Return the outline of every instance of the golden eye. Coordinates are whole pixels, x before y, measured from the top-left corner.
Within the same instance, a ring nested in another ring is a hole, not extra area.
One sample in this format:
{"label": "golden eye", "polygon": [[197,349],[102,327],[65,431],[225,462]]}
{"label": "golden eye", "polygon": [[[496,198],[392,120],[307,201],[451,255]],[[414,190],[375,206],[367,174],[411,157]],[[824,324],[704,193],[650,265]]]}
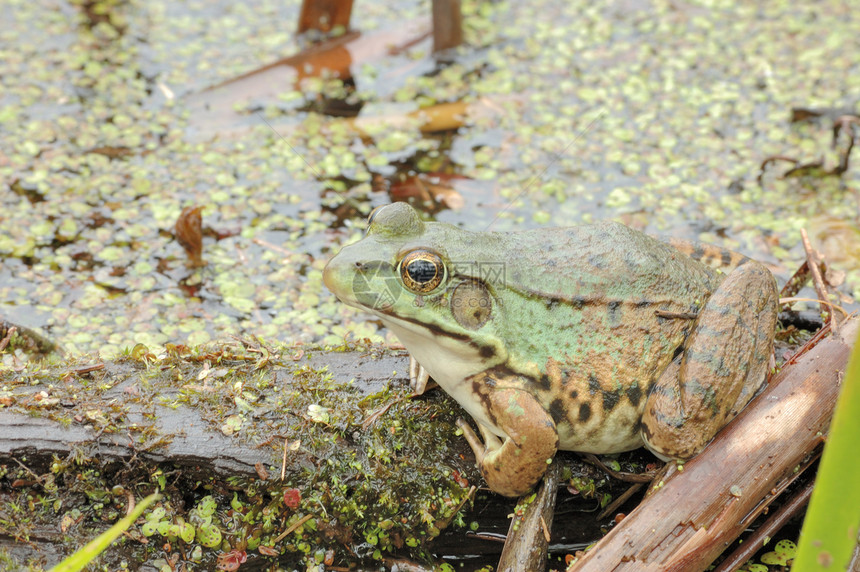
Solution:
{"label": "golden eye", "polygon": [[440,256],[434,252],[425,250],[414,250],[405,255],[401,260],[398,269],[402,281],[405,287],[415,293],[422,294],[430,292],[439,286],[445,278],[445,266]]}

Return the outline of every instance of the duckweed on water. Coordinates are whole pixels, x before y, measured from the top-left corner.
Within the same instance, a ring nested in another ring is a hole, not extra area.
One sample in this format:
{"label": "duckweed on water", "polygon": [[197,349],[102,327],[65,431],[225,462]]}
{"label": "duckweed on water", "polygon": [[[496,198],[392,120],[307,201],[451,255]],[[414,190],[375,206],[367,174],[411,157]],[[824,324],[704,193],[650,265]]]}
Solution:
{"label": "duckweed on water", "polygon": [[[60,1],[57,5],[9,0],[0,37],[1,127],[9,136],[0,140],[0,297],[8,320],[44,329],[65,348],[114,356],[135,343],[160,346],[251,334],[333,344],[347,331],[381,341],[386,332],[337,303],[323,287],[319,276],[329,252],[358,237],[359,222],[372,208],[393,198],[369,183],[374,178],[445,168],[463,177],[455,186],[463,208],[438,212],[440,219],[481,230],[502,213],[494,228],[569,224],[613,217],[646,230],[719,243],[780,267],[794,268],[802,258],[796,229],[809,226],[830,259],[841,258],[850,290],[860,291],[856,251],[856,208],[860,171],[855,165],[838,178],[758,176],[763,158],[786,154],[806,163],[824,157],[832,164],[831,129],[824,121],[793,125],[788,116],[795,105],[855,110],[860,76],[852,48],[860,14],[845,2],[826,0],[807,4],[722,2],[650,2],[646,7],[549,0],[463,3],[466,43],[439,66],[429,54],[428,41],[353,67],[353,87],[341,78],[311,78],[266,101],[252,103],[279,133],[250,115],[252,128],[235,136],[197,139],[187,132],[190,97],[204,88],[300,51],[298,40],[283,23],[296,21],[299,2],[213,3]],[[379,124],[365,140],[341,118],[322,115],[313,104],[341,97],[387,116],[435,103],[473,103],[462,128],[439,137],[423,135],[416,127]],[[202,205],[204,269],[190,275],[171,230],[184,206]],[[364,34],[427,14],[427,3],[402,0],[365,6],[354,14],[353,26]]]}

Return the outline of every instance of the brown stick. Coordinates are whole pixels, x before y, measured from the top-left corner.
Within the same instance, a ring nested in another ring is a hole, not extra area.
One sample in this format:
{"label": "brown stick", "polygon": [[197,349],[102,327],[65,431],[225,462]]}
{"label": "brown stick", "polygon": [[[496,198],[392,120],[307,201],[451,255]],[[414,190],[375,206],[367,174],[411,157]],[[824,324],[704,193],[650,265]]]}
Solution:
{"label": "brown stick", "polygon": [[498,570],[502,572],[527,570],[534,571],[544,570],[547,562],[548,532],[552,524],[560,473],[560,463],[553,462],[534,495],[526,495],[519,500],[518,506],[526,501],[529,496],[535,496],[522,515],[516,514],[512,520],[505,545],[501,555]]}
{"label": "brown stick", "polygon": [[0,352],[4,351],[10,342],[13,335],[17,332],[17,328],[13,326],[4,331],[5,333],[0,340]]}
{"label": "brown stick", "polygon": [[433,22],[433,38],[434,36],[433,49],[434,53],[458,46],[462,43],[462,24],[460,4],[460,0],[433,0],[432,4]]}
{"label": "brown stick", "polygon": [[597,521],[601,521],[609,516],[623,505],[631,497],[642,488],[643,483],[635,483],[629,487],[626,491],[611,502],[597,517]]}
{"label": "brown stick", "polygon": [[812,247],[805,229],[800,230],[803,245],[807,256],[807,264],[812,276],[816,291],[820,299],[820,303],[822,312],[826,311],[831,328],[836,334],[838,331],[838,325],[832,308],[830,304],[828,291],[820,272],[820,260],[818,254]]}

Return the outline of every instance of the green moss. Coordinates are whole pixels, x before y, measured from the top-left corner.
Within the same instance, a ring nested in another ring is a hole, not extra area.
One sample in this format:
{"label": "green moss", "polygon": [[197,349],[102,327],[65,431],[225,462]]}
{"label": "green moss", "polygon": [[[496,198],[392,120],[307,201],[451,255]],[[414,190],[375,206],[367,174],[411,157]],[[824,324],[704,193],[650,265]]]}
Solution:
{"label": "green moss", "polygon": [[[94,522],[109,522],[123,515],[128,490],[144,494],[157,489],[165,497],[135,529],[141,537],[160,536],[190,552],[200,545],[203,562],[232,550],[273,550],[294,555],[296,563],[321,551],[334,550],[340,559],[355,559],[353,552],[372,560],[401,546],[405,538],[430,539],[449,522],[463,524],[455,516],[467,494],[460,475],[476,472],[455,459],[465,444],[454,435],[455,405],[440,392],[414,401],[405,385],[386,383],[376,388],[361,388],[337,380],[325,367],[313,366],[317,350],[246,342],[242,345],[171,346],[160,356],[139,344],[118,361],[84,376],[67,376],[68,371],[91,362],[87,360],[34,364],[24,372],[0,369],[0,383],[10,410],[34,413],[56,420],[71,415],[101,434],[124,435],[139,451],[156,452],[173,437],[160,431],[154,404],[174,409],[190,407],[214,430],[245,446],[269,452],[268,480],[246,476],[223,479],[210,474],[203,480],[180,468],[154,467],[140,460],[117,472],[116,465],[101,465],[91,451],[80,450],[73,460],[55,458],[35,495],[18,491],[0,512],[14,517],[0,524],[2,532],[25,539],[42,518],[75,520],[74,514],[97,517]],[[25,397],[49,389],[51,397],[68,406],[47,408]],[[29,474],[25,468],[5,465],[0,486]],[[383,357],[389,352],[374,346],[344,346],[338,349]],[[86,526],[70,537],[70,547],[96,531]],[[285,446],[288,452],[284,480],[277,479]],[[413,542],[411,549],[417,558],[424,554],[426,542]],[[362,540],[375,540],[366,554],[358,548]],[[140,544],[140,559],[156,555]],[[371,423],[366,421],[384,408],[384,414]],[[156,415],[140,417],[138,411],[154,411]]]}

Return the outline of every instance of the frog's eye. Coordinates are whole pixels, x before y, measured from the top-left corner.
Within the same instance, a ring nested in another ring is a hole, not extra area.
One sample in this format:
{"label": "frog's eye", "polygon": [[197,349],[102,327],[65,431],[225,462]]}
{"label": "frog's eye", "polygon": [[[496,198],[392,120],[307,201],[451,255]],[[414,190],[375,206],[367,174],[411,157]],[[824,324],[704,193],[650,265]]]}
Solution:
{"label": "frog's eye", "polygon": [[444,263],[437,253],[426,250],[414,250],[405,255],[401,260],[398,266],[400,277],[405,287],[415,293],[422,294],[430,292],[439,286],[445,278],[446,271]]}

